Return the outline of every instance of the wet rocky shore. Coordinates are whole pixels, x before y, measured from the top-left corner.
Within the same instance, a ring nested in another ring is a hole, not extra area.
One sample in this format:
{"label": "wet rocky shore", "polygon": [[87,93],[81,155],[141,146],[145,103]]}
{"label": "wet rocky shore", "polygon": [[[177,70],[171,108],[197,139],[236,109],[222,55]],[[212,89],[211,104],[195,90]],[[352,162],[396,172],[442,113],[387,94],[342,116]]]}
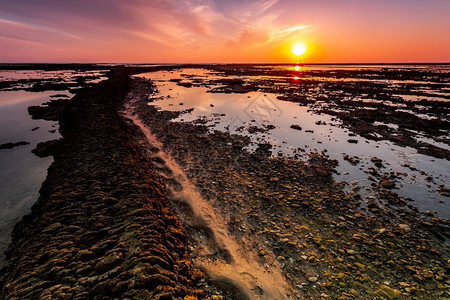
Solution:
{"label": "wet rocky shore", "polygon": [[[325,153],[311,153],[308,162],[299,161],[288,157],[271,157],[271,144],[260,144],[253,154],[244,149],[249,143],[249,138],[218,131],[213,132],[199,120],[191,122],[171,122],[187,111],[161,111],[151,103],[159,99],[155,85],[142,79],[134,88],[142,90],[135,94],[135,112],[143,122],[162,143],[163,151],[170,153],[181,166],[203,196],[226,220],[228,232],[243,245],[247,252],[257,258],[261,265],[266,265],[274,259],[278,261],[286,280],[289,297],[303,299],[444,299],[449,296],[449,248],[445,242],[450,237],[448,220],[426,215],[411,207],[385,184],[379,186],[379,198],[369,202],[367,207],[363,207],[359,198],[345,194],[332,177],[335,164]],[[264,290],[258,295],[255,291],[251,298],[264,298]],[[177,183],[166,179],[166,185],[176,188]],[[195,245],[191,249],[191,258],[196,256],[195,241],[190,242]],[[195,229],[187,232],[195,235]],[[224,258],[210,258],[220,260]]]}
{"label": "wet rocky shore", "polygon": [[8,264],[0,273],[0,299],[173,299],[201,295],[203,290],[194,288],[196,280],[202,278],[202,273],[191,267],[186,255],[187,236],[181,225],[168,208],[164,186],[157,180],[147,160],[133,141],[133,131],[117,113],[129,88],[129,76],[124,72],[119,71],[110,73],[108,80],[80,92],[65,105],[60,115],[40,109],[30,110],[34,117],[48,117],[59,121],[62,139],[39,145],[37,151],[44,155],[54,155],[54,161],[42,186],[39,199],[32,208],[32,212],[24,217],[13,229],[12,242],[7,252]]}
{"label": "wet rocky shore", "polygon": [[[29,108],[32,117],[58,121],[62,139],[41,143],[33,152],[39,156],[53,155],[54,159],[32,212],[15,226],[7,253],[8,265],[0,271],[0,299],[272,299],[261,278],[280,269],[283,279],[273,285],[282,285],[283,299],[445,299],[450,297],[449,220],[420,212],[391,190],[390,182],[382,179],[376,187],[379,197],[363,206],[360,198],[344,192],[341,185],[333,180],[336,164],[325,152],[308,153],[305,161],[286,156],[272,157],[271,144],[261,143],[252,154],[246,148],[250,142],[249,137],[211,130],[200,119],[192,122],[172,122],[189,111],[161,111],[150,103],[160,97],[153,81],[129,76],[141,72],[170,69],[170,67],[155,67],[150,69],[127,68],[110,71],[108,80],[82,90],[71,100],[50,101],[46,106]],[[182,170],[199,195],[224,222],[225,234],[240,247],[238,252],[218,243],[218,235],[205,223],[189,223],[191,207],[173,195],[183,190],[183,183],[173,176],[174,170],[166,161],[171,158]],[[252,270],[244,270],[231,278],[212,276],[209,265],[223,267],[237,263],[240,250],[263,270],[257,277]],[[245,84],[241,81],[224,81],[222,88],[234,92],[264,89],[262,80],[255,84]],[[123,116],[124,107],[128,104],[129,114],[139,120],[157,138],[157,145],[149,143],[141,129]],[[254,287],[248,291],[240,288],[239,279]],[[209,85],[205,81],[190,84]]]}

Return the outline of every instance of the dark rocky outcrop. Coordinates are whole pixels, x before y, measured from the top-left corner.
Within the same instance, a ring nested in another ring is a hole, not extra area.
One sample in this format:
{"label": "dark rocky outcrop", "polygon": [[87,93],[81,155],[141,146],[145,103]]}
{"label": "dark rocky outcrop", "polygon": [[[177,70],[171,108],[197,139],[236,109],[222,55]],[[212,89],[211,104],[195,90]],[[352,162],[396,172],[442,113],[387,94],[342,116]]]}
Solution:
{"label": "dark rocky outcrop", "polygon": [[49,121],[59,121],[65,107],[69,100],[63,99],[58,100],[52,100],[43,104],[42,106],[32,106],[28,107],[28,112],[33,119],[43,119]]}
{"label": "dark rocky outcrop", "polygon": [[41,142],[37,144],[36,148],[32,150],[32,153],[39,157],[45,157],[53,155],[58,151],[58,146],[60,145],[59,140],[51,140],[49,141]]}
{"label": "dark rocky outcrop", "polygon": [[13,142],[9,143],[1,144],[0,146],[0,150],[5,149],[12,149],[12,148],[24,145],[27,145],[31,143],[24,141],[19,141],[21,142],[11,143]]}

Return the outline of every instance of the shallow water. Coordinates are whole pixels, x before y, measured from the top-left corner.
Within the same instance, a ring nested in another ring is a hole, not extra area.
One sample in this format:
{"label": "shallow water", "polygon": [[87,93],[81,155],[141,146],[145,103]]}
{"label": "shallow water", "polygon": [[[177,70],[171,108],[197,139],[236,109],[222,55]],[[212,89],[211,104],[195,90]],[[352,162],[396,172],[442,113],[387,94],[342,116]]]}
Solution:
{"label": "shallow water", "polygon": [[[31,207],[39,197],[39,190],[46,177],[48,168],[53,161],[52,157],[39,158],[31,152],[39,142],[61,138],[57,122],[31,119],[27,109],[29,106],[40,105],[53,99],[57,99],[65,95],[67,100],[74,95],[67,91],[56,91],[30,92],[22,90],[13,90],[9,88],[0,90],[0,144],[9,143],[16,143],[22,141],[29,142],[29,144],[7,149],[0,150],[0,268],[5,262],[4,252],[10,243],[12,228],[23,216],[30,212]],[[49,82],[75,82],[77,76],[89,76],[86,82],[95,83],[105,78],[102,71],[90,71],[84,72],[70,71],[36,71],[32,70],[8,71],[0,70],[0,81],[15,81],[21,79],[44,79]],[[18,83],[12,88],[19,89],[32,87],[30,83]],[[100,76],[100,79],[92,79],[92,76]]]}
{"label": "shallow water", "polygon": [[[377,194],[372,188],[369,178],[369,167],[375,167],[370,158],[375,157],[382,159],[384,167],[380,169],[379,174],[395,172],[398,177],[398,189],[394,189],[400,196],[412,199],[414,204],[422,211],[433,211],[441,217],[450,218],[450,208],[447,204],[448,198],[442,197],[436,189],[441,184],[448,184],[450,175],[450,162],[420,154],[414,149],[407,147],[399,147],[388,141],[373,141],[354,134],[342,127],[340,122],[328,115],[315,113],[306,106],[300,106],[296,103],[278,100],[276,94],[253,92],[243,94],[207,93],[208,88],[200,86],[186,87],[180,86],[169,79],[185,79],[189,73],[197,77],[209,76],[208,80],[218,78],[216,74],[210,76],[208,70],[194,69],[186,69],[177,71],[162,71],[138,75],[154,80],[159,90],[159,95],[151,99],[149,105],[155,105],[162,110],[179,111],[194,109],[173,121],[191,122],[200,118],[210,129],[251,136],[253,143],[248,150],[256,149],[257,143],[270,142],[273,146],[273,155],[283,155],[294,156],[306,160],[308,152],[323,151],[332,158],[339,161],[335,180],[349,182],[347,190],[359,185],[361,195],[366,199]],[[354,165],[343,159],[343,153],[353,156],[359,156],[360,164]],[[433,183],[426,181],[426,175],[435,178]],[[289,128],[293,124],[301,126],[302,130]],[[358,144],[348,143],[349,139],[357,140]],[[404,165],[412,166],[418,169],[414,171]],[[268,125],[273,125],[274,129],[266,130]]]}
{"label": "shallow water", "polygon": [[[47,140],[60,138],[55,122],[40,120],[32,120],[27,111],[28,106],[38,105],[49,100],[49,96],[54,95],[54,91],[34,93],[21,91],[9,92],[0,91],[0,144],[23,141],[29,142],[30,144],[9,149],[0,150],[0,252],[0,265],[3,256],[3,252],[9,244],[12,227],[19,221],[22,216],[29,212],[32,205],[39,196],[38,191],[47,173],[47,169],[53,160],[51,157],[39,158],[30,152],[39,142]],[[52,129],[57,131],[51,134]]]}

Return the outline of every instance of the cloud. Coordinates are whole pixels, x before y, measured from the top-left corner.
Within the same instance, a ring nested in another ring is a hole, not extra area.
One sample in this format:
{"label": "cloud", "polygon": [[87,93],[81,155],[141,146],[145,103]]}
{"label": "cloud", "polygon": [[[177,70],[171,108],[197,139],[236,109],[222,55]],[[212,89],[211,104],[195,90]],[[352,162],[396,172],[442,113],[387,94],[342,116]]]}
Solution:
{"label": "cloud", "polygon": [[278,0],[263,0],[261,1],[257,1],[254,7],[262,13],[267,11],[268,10],[280,1]]}
{"label": "cloud", "polygon": [[301,33],[308,26],[296,24],[286,25],[280,20],[281,8],[281,0],[150,0],[129,0],[125,1],[113,0],[98,0],[92,1],[66,0],[62,1],[46,0],[22,0],[18,1],[0,0],[0,36],[11,39],[68,47],[83,49],[90,53],[116,45],[122,52],[135,51],[140,47],[140,52],[165,49],[169,53],[174,53],[183,49],[195,49],[208,51],[230,51],[230,48],[243,47],[249,48],[267,44]]}
{"label": "cloud", "polygon": [[262,30],[252,29],[243,29],[236,38],[230,38],[225,41],[226,45],[231,48],[256,46],[261,45],[267,43],[271,38],[267,31]]}
{"label": "cloud", "polygon": [[285,40],[291,40],[296,38],[300,35],[313,28],[313,25],[304,25],[296,24],[286,25],[284,20],[280,20],[281,11],[274,6],[280,2],[277,0],[262,0],[248,4],[244,4],[238,16],[235,26],[237,30],[234,34],[228,37],[225,41],[225,45],[233,48],[237,46],[248,48],[257,47]]}
{"label": "cloud", "polygon": [[[198,5],[193,1],[157,0],[150,1],[136,0],[123,1],[107,0],[85,1],[66,0],[62,1],[42,0],[38,2],[29,0],[13,1],[0,0],[1,7],[0,18],[15,24],[32,24],[33,30],[47,28],[43,31],[59,33],[74,38],[81,36],[92,39],[118,37],[124,38],[120,34],[129,34],[147,39],[151,37],[156,42],[167,45],[180,42],[180,39],[186,41],[184,37],[207,36],[213,33],[211,24],[217,18],[217,14],[206,5]],[[28,39],[28,35],[23,31],[17,31],[18,35]],[[1,29],[6,27],[3,22],[0,29],[2,32],[7,31]],[[142,30],[142,34],[135,33]],[[174,39],[175,34],[179,39]]]}
{"label": "cloud", "polygon": [[313,27],[313,25],[301,25],[299,26],[289,27],[281,30],[278,32],[283,33],[290,33],[294,32],[303,31],[306,29]]}
{"label": "cloud", "polygon": [[213,25],[221,19],[221,15],[213,10],[209,5],[195,5],[189,2],[188,1],[187,11],[179,11],[175,12],[176,17],[180,19],[181,24],[179,25],[185,26],[191,31],[198,34],[202,35],[209,36],[213,34]]}
{"label": "cloud", "polygon": [[70,34],[63,31],[52,28],[47,28],[43,26],[22,23],[3,19],[0,18],[0,36],[20,41],[24,41],[40,43],[44,41],[52,41],[64,39],[79,39],[79,37],[75,35]]}

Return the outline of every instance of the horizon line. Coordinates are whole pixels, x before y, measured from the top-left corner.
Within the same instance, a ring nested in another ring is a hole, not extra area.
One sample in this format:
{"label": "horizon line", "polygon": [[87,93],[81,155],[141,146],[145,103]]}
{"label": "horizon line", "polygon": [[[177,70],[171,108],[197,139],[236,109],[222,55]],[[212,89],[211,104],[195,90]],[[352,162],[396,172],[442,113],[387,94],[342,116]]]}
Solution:
{"label": "horizon line", "polygon": [[207,63],[201,62],[195,62],[191,63],[185,62],[142,62],[138,63],[122,62],[0,62],[0,65],[4,66],[5,65],[157,65],[155,64],[164,65],[235,65],[239,64],[256,65],[445,65],[450,64],[450,60],[446,62],[322,62],[318,63],[312,62],[305,63],[293,62],[211,62]]}

